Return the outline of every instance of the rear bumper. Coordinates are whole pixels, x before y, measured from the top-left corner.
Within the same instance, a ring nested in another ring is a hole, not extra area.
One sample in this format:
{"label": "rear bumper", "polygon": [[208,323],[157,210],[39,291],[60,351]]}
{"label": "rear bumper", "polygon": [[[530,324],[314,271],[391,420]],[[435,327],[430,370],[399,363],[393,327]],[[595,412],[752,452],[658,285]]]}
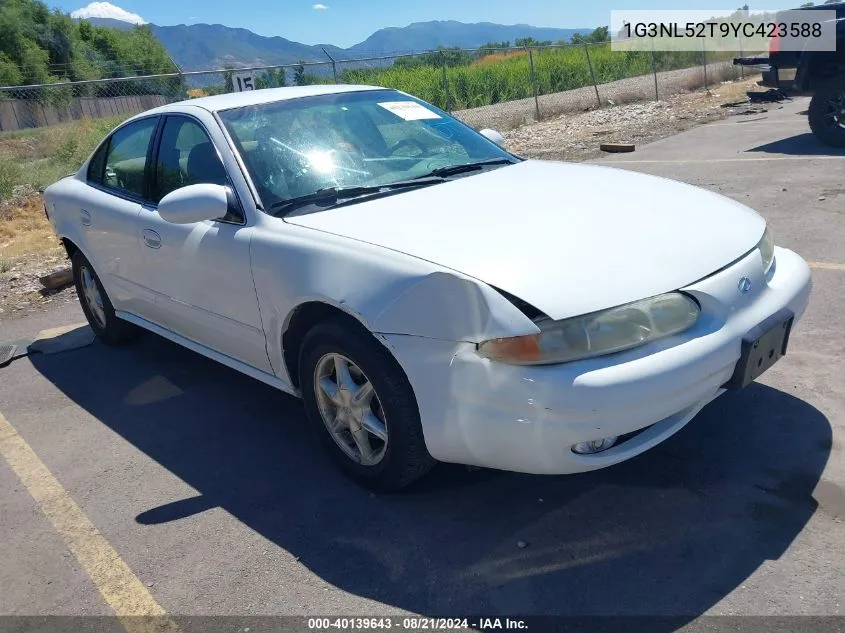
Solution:
{"label": "rear bumper", "polygon": [[[730,267],[683,290],[697,298],[703,310],[699,322],[688,332],[629,352],[556,366],[528,367],[491,362],[477,355],[474,345],[386,335],[386,341],[405,370],[416,393],[428,450],[439,460],[531,473],[554,474],[582,472],[609,466],[634,457],[676,433],[709,402],[724,392],[723,385],[730,379],[741,352],[742,338],[753,328],[784,308],[801,317],[807,305],[811,288],[810,269],[797,254],[778,248],[776,270],[768,280],[764,277],[759,252],[755,251]],[[639,432],[599,455],[577,455],[570,449],[575,443]],[[740,296],[736,283],[745,276],[751,280],[753,291]]]}
{"label": "rear bumper", "polygon": [[782,68],[770,65],[770,58],[755,58],[737,58],[733,60],[734,65],[749,66],[756,67],[760,70],[762,77],[758,84],[763,87],[779,89],[785,92],[793,91],[795,84],[795,80],[797,72],[797,68]]}

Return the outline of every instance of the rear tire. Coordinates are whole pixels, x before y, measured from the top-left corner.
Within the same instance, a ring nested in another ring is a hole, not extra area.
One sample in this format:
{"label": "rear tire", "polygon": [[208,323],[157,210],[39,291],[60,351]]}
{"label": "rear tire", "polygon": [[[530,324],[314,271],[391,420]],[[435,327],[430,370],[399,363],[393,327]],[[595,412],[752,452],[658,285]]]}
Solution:
{"label": "rear tire", "polygon": [[820,86],[816,91],[810,103],[808,115],[810,127],[816,137],[823,143],[831,147],[841,148],[845,147],[845,78],[840,77],[830,80]]}
{"label": "rear tire", "polygon": [[90,326],[96,335],[106,344],[115,345],[126,343],[136,338],[140,332],[136,326],[118,318],[102,284],[99,277],[87,259],[79,250],[72,255],[72,264],[73,276],[76,290],[81,306]]}
{"label": "rear tire", "polygon": [[[299,358],[299,372],[302,396],[310,423],[335,462],[346,475],[364,487],[384,491],[399,490],[425,474],[436,463],[426,449],[416,398],[405,373],[387,349],[362,328],[354,326],[343,319],[334,319],[315,325],[304,337]],[[353,395],[367,393],[356,401]]]}

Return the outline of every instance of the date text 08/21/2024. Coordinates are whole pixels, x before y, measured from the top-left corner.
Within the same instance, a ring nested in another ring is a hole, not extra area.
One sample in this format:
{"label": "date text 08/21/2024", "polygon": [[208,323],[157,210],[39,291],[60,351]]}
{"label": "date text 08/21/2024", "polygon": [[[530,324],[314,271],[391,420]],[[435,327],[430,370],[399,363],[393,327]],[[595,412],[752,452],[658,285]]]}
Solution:
{"label": "date text 08/21/2024", "polygon": [[404,617],[317,617],[308,618],[307,624],[309,631],[355,630],[387,630],[410,631],[430,630],[453,631],[480,630],[527,630],[528,626],[525,620],[517,618],[486,617],[468,618],[434,618],[418,616],[406,616]]}

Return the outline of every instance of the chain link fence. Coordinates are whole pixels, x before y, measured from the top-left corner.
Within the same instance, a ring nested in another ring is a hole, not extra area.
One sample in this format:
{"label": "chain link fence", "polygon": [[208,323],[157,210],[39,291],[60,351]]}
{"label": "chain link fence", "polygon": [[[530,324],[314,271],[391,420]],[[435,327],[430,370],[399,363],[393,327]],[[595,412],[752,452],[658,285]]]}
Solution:
{"label": "chain link fence", "polygon": [[0,87],[0,132],[47,127],[85,118],[126,117],[166,103],[247,88],[246,77],[254,90],[295,85],[340,83],[382,86],[402,90],[452,112],[474,127],[506,130],[525,123],[569,112],[633,101],[655,99],[741,77],[742,67],[734,67],[725,53],[689,52],[613,52],[609,43],[517,48],[449,49],[401,55],[339,60],[326,54],[326,60],[283,65],[187,72],[30,86]]}

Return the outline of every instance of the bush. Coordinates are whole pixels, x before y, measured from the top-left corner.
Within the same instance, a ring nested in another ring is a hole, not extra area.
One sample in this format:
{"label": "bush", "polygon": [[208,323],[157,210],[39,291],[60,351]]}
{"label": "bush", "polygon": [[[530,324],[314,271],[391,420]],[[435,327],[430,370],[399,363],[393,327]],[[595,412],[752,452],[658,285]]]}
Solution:
{"label": "bush", "polygon": [[4,157],[0,157],[0,200],[4,200],[11,197],[15,187],[21,184],[24,179],[22,170],[18,163],[11,159]]}

